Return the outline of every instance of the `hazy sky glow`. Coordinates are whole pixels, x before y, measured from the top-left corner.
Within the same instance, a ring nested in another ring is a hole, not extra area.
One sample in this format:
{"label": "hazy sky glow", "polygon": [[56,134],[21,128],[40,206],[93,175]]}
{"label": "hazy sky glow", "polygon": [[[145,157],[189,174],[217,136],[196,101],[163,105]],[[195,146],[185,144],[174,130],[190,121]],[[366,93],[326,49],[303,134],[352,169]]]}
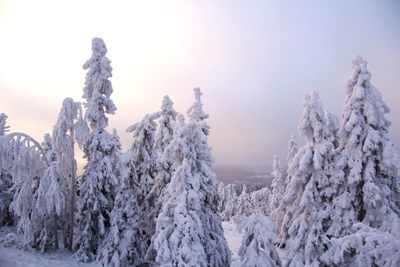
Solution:
{"label": "hazy sky glow", "polygon": [[396,142],[400,141],[400,1],[344,1],[235,1],[231,0],[189,1],[110,1],[0,0],[0,112],[7,113],[12,131],[24,131],[40,141],[45,132],[51,132],[64,98],[69,96],[80,102],[85,74],[82,65],[91,55],[91,37],[102,37],[106,43],[114,71],[112,81],[114,89],[113,99],[118,109],[116,114],[110,117],[110,128],[117,128],[125,150],[132,142],[131,135],[125,133],[125,129],[148,113],[159,110],[163,95],[168,94],[175,103],[177,111],[186,112],[193,100],[193,87],[199,86],[203,89],[205,107],[210,116],[211,133],[210,142],[214,149],[216,161],[220,164],[270,164],[274,153],[285,159],[289,132],[296,131],[304,94],[313,90],[319,91],[326,109],[340,116],[344,93],[344,86],[351,69],[351,58],[358,53],[369,62],[373,83],[382,93],[393,113],[388,116],[392,122],[391,135]]}

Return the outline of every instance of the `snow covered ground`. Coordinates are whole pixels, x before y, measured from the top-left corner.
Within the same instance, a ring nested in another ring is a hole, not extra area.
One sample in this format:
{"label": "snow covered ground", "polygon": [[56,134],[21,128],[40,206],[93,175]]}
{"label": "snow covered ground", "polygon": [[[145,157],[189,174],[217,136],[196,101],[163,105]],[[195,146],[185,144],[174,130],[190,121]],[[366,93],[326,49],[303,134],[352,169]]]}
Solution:
{"label": "snow covered ground", "polygon": [[[100,267],[100,263],[92,263],[88,264],[82,263],[77,263],[75,259],[72,256],[70,252],[47,253],[43,254],[11,248],[4,247],[0,243],[0,267]],[[242,234],[237,231],[234,223],[230,222],[223,222],[222,224],[224,231],[224,235],[233,254],[232,257],[232,267],[238,267],[240,260],[238,256],[238,252],[241,242]],[[6,231],[1,231],[1,235],[5,235]]]}

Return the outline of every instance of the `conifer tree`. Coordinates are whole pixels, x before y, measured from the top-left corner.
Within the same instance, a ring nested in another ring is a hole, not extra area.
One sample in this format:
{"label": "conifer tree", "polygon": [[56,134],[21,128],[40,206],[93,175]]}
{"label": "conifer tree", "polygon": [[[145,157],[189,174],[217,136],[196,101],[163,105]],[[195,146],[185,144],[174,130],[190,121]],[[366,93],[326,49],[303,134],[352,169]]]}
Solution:
{"label": "conifer tree", "polygon": [[247,186],[245,185],[243,185],[242,191],[238,198],[236,212],[237,210],[236,215],[250,216],[253,212],[252,201],[251,203],[250,195],[247,191]]}
{"label": "conifer tree", "polygon": [[146,197],[146,204],[149,217],[148,221],[149,229],[148,228],[150,238],[154,234],[155,228],[155,222],[161,209],[167,184],[169,183],[174,170],[173,165],[173,159],[171,156],[171,151],[166,149],[171,142],[174,136],[174,132],[177,127],[176,118],[178,114],[173,108],[173,103],[168,96],[164,96],[163,102],[161,108],[159,122],[158,121],[159,127],[155,139],[154,149],[158,156],[156,164],[156,174],[154,184]]}
{"label": "conifer tree", "polygon": [[[332,243],[331,250],[324,255],[325,264],[339,264],[355,263],[363,263],[362,259],[368,259],[363,253],[371,243],[364,240],[367,231],[370,235],[371,240],[376,239],[378,232],[383,237],[385,233],[399,236],[399,209],[398,202],[399,196],[398,176],[396,168],[396,162],[386,151],[392,151],[392,144],[388,133],[390,122],[384,117],[390,110],[383,100],[381,94],[370,82],[371,74],[367,68],[367,64],[360,56],[356,56],[353,60],[352,74],[347,84],[345,102],[342,114],[342,120],[338,134],[339,141],[335,161],[335,171],[334,182],[335,196],[333,200],[332,223],[327,231]],[[344,253],[340,258],[336,255],[345,245],[349,249],[349,253]],[[371,261],[371,265],[378,264],[378,261]]]}
{"label": "conifer tree", "polygon": [[230,184],[225,187],[226,196],[226,202],[224,211],[222,213],[222,219],[226,221],[229,221],[231,217],[235,215],[237,211],[237,204],[238,198],[236,186],[235,184]]}
{"label": "conifer tree", "polygon": [[279,242],[286,243],[286,249],[289,260],[287,266],[318,266],[321,264],[320,257],[324,251],[327,241],[324,236],[324,232],[329,225],[329,216],[331,205],[331,200],[333,192],[332,188],[330,167],[332,163],[334,146],[330,139],[324,110],[316,92],[311,95],[307,95],[305,99],[303,113],[300,122],[299,129],[306,139],[306,144],[301,148],[293,159],[290,171],[293,174],[285,192],[281,207],[284,212],[284,218],[281,226]]}
{"label": "conifer tree", "polygon": [[278,210],[281,203],[281,201],[285,191],[285,180],[282,168],[281,169],[280,161],[277,155],[274,155],[273,164],[272,163],[273,170],[271,174],[274,177],[272,183],[272,191],[270,195],[269,202],[271,213],[271,217],[274,222],[276,222]]}
{"label": "conifer tree", "polygon": [[209,116],[203,112],[200,89],[196,88],[195,93],[196,101],[189,110],[189,123],[182,128],[168,147],[174,151],[173,155],[175,159],[181,160],[181,164],[175,171],[167,188],[167,193],[163,207],[157,221],[155,234],[152,239],[156,257],[155,261],[157,266],[230,266],[230,252],[224,237],[218,210],[218,195],[215,175],[211,169],[212,161],[211,149],[207,143],[209,128],[204,120]]}
{"label": "conifer tree", "polygon": [[10,191],[12,186],[11,165],[9,149],[5,139],[5,136],[9,128],[6,124],[7,117],[4,113],[0,113],[0,226],[6,225],[12,223],[12,215],[9,210],[9,206],[12,200],[12,195]]}
{"label": "conifer tree", "polygon": [[345,103],[342,115],[342,122],[338,134],[339,138],[338,155],[335,161],[337,173],[334,180],[337,194],[334,200],[334,208],[333,223],[328,232],[331,236],[338,237],[351,233],[351,227],[355,222],[362,222],[372,227],[390,231],[393,221],[387,219],[394,211],[398,216],[399,210],[394,200],[399,193],[392,190],[397,187],[395,169],[390,166],[392,162],[385,159],[384,150],[391,144],[388,132],[390,123],[384,116],[390,111],[387,105],[383,102],[381,94],[370,82],[371,74],[367,68],[367,64],[360,56],[353,58],[353,73],[347,84]]}
{"label": "conifer tree", "polygon": [[81,261],[87,262],[95,259],[98,252],[97,250],[101,242],[105,237],[110,224],[110,213],[112,209],[115,195],[115,188],[118,183],[117,176],[117,170],[118,154],[120,147],[120,143],[117,137],[107,132],[106,128],[108,124],[108,120],[105,114],[114,114],[116,109],[114,104],[110,97],[113,91],[111,83],[109,79],[112,76],[111,71],[110,60],[106,57],[107,49],[102,39],[98,38],[94,38],[92,42],[92,57],[84,64],[83,68],[88,70],[86,77],[83,98],[87,101],[83,104],[86,108],[85,113],[85,118],[91,129],[87,142],[83,147],[84,152],[88,162],[84,169],[79,186],[78,205],[78,225],[76,242],[77,256]]}
{"label": "conifer tree", "polygon": [[103,266],[112,267],[143,266],[144,262],[143,256],[147,247],[140,230],[143,213],[137,202],[138,180],[135,172],[131,172],[132,169],[128,168],[124,162],[121,162],[119,175],[121,182],[115,200],[113,209],[111,213],[111,224],[109,232],[101,247],[101,251],[98,257]]}
{"label": "conifer tree", "polygon": [[126,152],[127,164],[131,179],[133,179],[139,184],[135,189],[137,190],[135,195],[138,201],[139,206],[143,208],[143,215],[140,222],[141,226],[141,234],[144,240],[143,244],[147,246],[150,244],[152,235],[154,232],[153,218],[154,220],[154,204],[145,200],[154,185],[154,181],[157,169],[157,155],[154,148],[155,142],[155,135],[157,127],[157,123],[155,121],[158,117],[160,113],[156,113],[152,114],[147,114],[140,122],[136,123],[128,128],[126,132],[133,132],[134,140],[130,150]]}

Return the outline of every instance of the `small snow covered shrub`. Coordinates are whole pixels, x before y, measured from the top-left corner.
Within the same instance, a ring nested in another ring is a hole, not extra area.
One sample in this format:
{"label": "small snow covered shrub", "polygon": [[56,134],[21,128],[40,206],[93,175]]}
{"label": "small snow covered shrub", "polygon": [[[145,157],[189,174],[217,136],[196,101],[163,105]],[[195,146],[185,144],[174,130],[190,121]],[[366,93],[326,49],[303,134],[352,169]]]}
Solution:
{"label": "small snow covered shrub", "polygon": [[239,249],[239,255],[241,258],[241,267],[270,267],[281,266],[281,261],[274,245],[274,241],[276,237],[276,231],[272,222],[263,214],[258,213],[250,216],[247,221],[246,225],[244,228],[244,232],[240,248]]}

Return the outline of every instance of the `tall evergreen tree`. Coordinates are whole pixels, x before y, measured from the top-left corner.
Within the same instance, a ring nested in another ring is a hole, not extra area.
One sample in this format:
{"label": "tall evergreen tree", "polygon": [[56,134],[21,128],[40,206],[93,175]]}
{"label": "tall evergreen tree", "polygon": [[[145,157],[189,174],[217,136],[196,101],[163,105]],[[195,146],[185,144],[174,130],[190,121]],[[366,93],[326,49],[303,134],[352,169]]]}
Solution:
{"label": "tall evergreen tree", "polygon": [[173,103],[168,96],[164,96],[163,102],[161,108],[159,122],[158,121],[159,127],[155,139],[154,148],[158,155],[156,165],[156,174],[154,184],[150,191],[146,197],[146,204],[149,218],[148,223],[149,226],[148,233],[150,237],[154,234],[155,228],[155,222],[160,212],[167,184],[170,182],[172,174],[174,170],[173,163],[173,159],[171,156],[171,151],[166,149],[171,142],[174,136],[174,132],[177,126],[176,119],[178,114],[173,107]]}
{"label": "tall evergreen tree", "polygon": [[78,222],[78,227],[76,243],[77,250],[76,254],[79,259],[86,262],[94,259],[97,253],[97,249],[104,238],[110,225],[110,213],[113,207],[113,203],[115,194],[115,187],[118,183],[117,176],[117,170],[118,154],[120,147],[120,143],[117,137],[111,134],[105,129],[109,123],[106,114],[115,114],[116,108],[110,97],[113,91],[111,83],[109,79],[112,76],[111,71],[110,60],[106,57],[107,49],[102,39],[98,38],[94,38],[92,42],[92,57],[84,64],[83,68],[88,70],[86,77],[83,98],[87,101],[83,104],[86,108],[85,113],[85,117],[91,129],[87,142],[83,147],[84,153],[88,161],[81,178],[79,187],[78,204],[79,208],[77,216]]}
{"label": "tall evergreen tree", "polygon": [[395,200],[399,194],[396,180],[397,176],[393,162],[385,158],[385,149],[390,148],[391,142],[388,133],[390,123],[384,116],[390,111],[379,92],[370,82],[371,75],[367,68],[367,63],[358,55],[353,61],[353,73],[347,84],[345,103],[342,116],[342,122],[338,133],[339,139],[338,153],[336,161],[335,189],[337,193],[334,202],[333,222],[328,232],[332,236],[339,237],[350,233],[352,225],[357,222],[362,222],[372,227],[390,231],[393,222],[390,218],[392,213],[399,215],[399,209]]}
{"label": "tall evergreen tree", "polygon": [[[357,55],[353,60],[352,74],[347,84],[345,101],[340,128],[338,132],[339,141],[337,151],[334,181],[335,196],[333,201],[332,224],[327,231],[332,243],[331,248],[323,257],[326,264],[337,266],[345,265],[362,266],[393,266],[384,264],[382,256],[382,243],[386,243],[384,250],[393,251],[399,245],[387,239],[388,235],[399,237],[399,201],[400,192],[396,162],[388,151],[393,151],[393,146],[388,133],[390,122],[384,117],[390,110],[384,102],[380,93],[370,82],[371,74],[367,68],[367,63]],[[372,252],[370,248],[371,244],[376,244],[377,248]]]}
{"label": "tall evergreen tree", "polygon": [[224,237],[218,210],[218,195],[215,175],[212,170],[212,161],[211,149],[207,143],[209,128],[204,120],[209,116],[202,110],[201,93],[200,89],[196,88],[195,93],[196,100],[194,104],[189,110],[189,123],[182,128],[169,146],[174,151],[173,156],[182,162],[175,171],[167,188],[167,195],[156,225],[156,232],[152,239],[156,256],[156,265],[165,266],[230,266],[230,252]]}
{"label": "tall evergreen tree", "polygon": [[284,217],[281,229],[279,242],[286,243],[286,250],[289,258],[288,266],[320,266],[320,257],[327,242],[324,236],[324,232],[329,225],[330,204],[333,192],[330,179],[331,171],[330,167],[332,163],[334,146],[329,137],[325,114],[317,92],[311,95],[307,95],[305,99],[303,113],[300,122],[299,129],[306,139],[306,144],[301,148],[293,159],[290,171],[293,175],[286,189],[281,207],[284,212]]}

